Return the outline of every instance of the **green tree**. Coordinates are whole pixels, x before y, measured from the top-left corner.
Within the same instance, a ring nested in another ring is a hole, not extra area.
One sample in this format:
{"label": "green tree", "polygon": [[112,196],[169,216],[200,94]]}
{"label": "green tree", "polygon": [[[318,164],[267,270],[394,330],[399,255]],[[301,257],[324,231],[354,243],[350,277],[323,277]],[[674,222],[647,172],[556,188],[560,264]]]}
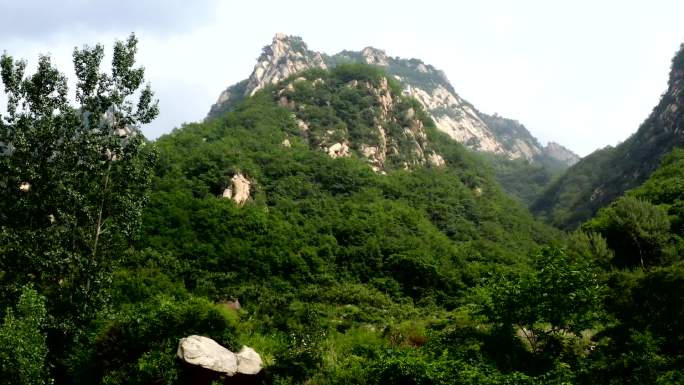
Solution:
{"label": "green tree", "polygon": [[670,223],[665,209],[654,205],[646,201],[629,196],[625,196],[620,198],[608,207],[600,211],[596,217],[583,226],[585,230],[598,232],[605,237],[611,249],[615,250],[614,264],[620,267],[648,266],[662,263],[667,256],[667,245],[669,238]]}
{"label": "green tree", "polygon": [[0,385],[42,385],[47,383],[46,358],[47,354],[46,337],[42,330],[46,319],[45,299],[30,287],[24,287],[15,310],[11,308],[6,309],[3,323],[0,327]]}
{"label": "green tree", "polygon": [[586,232],[579,230],[577,230],[569,234],[567,241],[568,246],[567,251],[569,255],[579,259],[588,260],[593,260],[602,267],[608,267],[613,257],[613,253],[606,241],[600,234],[593,232]]}
{"label": "green tree", "polygon": [[125,41],[117,41],[114,47],[111,74],[100,73],[105,48],[100,45],[75,49],[73,54],[76,76],[76,107],[68,101],[67,78],[53,66],[48,56],[40,56],[36,73],[25,77],[26,63],[4,54],[0,61],[2,81],[7,95],[7,115],[0,117],[0,293],[1,301],[12,302],[24,285],[31,283],[39,293],[46,295],[52,330],[59,330],[63,338],[80,330],[101,307],[105,300],[102,289],[106,284],[112,263],[122,256],[134,236],[145,201],[154,156],[138,127],[152,120],[159,112],[150,87],[144,85],[144,69],[134,67],[138,40],[132,35]]}
{"label": "green tree", "polygon": [[554,356],[560,353],[558,344],[566,336],[573,335],[580,337],[583,331],[591,328],[600,320],[603,286],[589,261],[568,257],[563,251],[556,249],[547,249],[536,258],[536,271],[520,274],[519,276],[494,280],[491,286],[491,300],[482,308],[489,320],[506,328],[513,326],[515,333],[525,339],[533,352]]}

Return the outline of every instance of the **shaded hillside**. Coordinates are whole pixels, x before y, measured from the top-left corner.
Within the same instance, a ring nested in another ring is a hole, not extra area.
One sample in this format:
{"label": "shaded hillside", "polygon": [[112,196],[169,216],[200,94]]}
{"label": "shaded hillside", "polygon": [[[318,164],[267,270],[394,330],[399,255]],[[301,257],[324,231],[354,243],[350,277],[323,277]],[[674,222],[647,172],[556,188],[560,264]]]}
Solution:
{"label": "shaded hillside", "polygon": [[[582,229],[594,239],[596,245],[605,244],[604,252],[595,254],[595,262],[605,268],[608,282],[604,308],[611,314],[611,322],[594,336],[594,352],[586,362],[587,372],[583,375],[585,383],[617,384],[640,383],[680,384],[684,379],[681,362],[684,358],[684,300],[681,294],[684,290],[684,265],[681,260],[684,252],[684,149],[677,148],[663,157],[663,161],[643,184],[627,192],[599,211],[596,216],[582,225]],[[636,352],[646,346],[648,353]]]}
{"label": "shaded hillside", "polygon": [[533,212],[555,226],[571,229],[590,217],[600,208],[608,204],[627,190],[635,187],[644,182],[659,164],[663,156],[676,147],[684,145],[684,48],[680,48],[673,60],[667,90],[653,111],[636,133],[615,148],[606,148],[589,155],[573,166],[539,198],[535,202],[531,207]]}
{"label": "shaded hillside", "polygon": [[533,203],[545,190],[556,179],[561,175],[566,168],[560,168],[537,162],[530,162],[523,160],[510,160],[502,157],[485,155],[484,158],[488,162],[497,181],[508,194],[526,206],[526,207]]}

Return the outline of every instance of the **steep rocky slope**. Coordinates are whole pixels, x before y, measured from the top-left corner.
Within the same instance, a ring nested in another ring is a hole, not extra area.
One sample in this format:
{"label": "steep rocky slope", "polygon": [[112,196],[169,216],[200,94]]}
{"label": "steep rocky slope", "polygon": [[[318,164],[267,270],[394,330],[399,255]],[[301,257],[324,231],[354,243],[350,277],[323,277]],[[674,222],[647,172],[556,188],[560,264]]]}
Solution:
{"label": "steep rocky slope", "polygon": [[[265,46],[252,73],[248,79],[231,86],[221,93],[216,103],[211,108],[208,117],[216,117],[230,110],[239,101],[261,89],[307,69],[332,67],[344,63],[363,63],[382,67],[387,73],[400,82],[404,94],[412,96],[419,101],[434,121],[438,129],[474,150],[500,155],[509,159],[538,160],[540,154],[545,154],[544,149],[522,124],[512,128],[510,124],[497,125],[493,127],[488,126],[495,118],[483,114],[456,93],[443,72],[417,59],[404,59],[387,56],[385,52],[376,48],[368,47],[359,52],[351,51],[344,51],[331,56],[309,50],[301,38],[277,33],[270,46]],[[577,157],[570,152],[562,154],[556,159],[556,152],[546,152],[547,156],[563,164],[570,165]]]}
{"label": "steep rocky slope", "polygon": [[274,101],[291,111],[297,123],[298,131],[294,136],[305,138],[311,147],[320,149],[333,158],[354,156],[366,160],[375,172],[384,172],[387,167],[410,169],[418,165],[444,166],[445,162],[441,155],[435,152],[427,138],[426,126],[433,124],[415,100],[402,95],[400,86],[382,71],[370,66],[354,64],[340,64],[330,71],[312,70],[303,72],[279,84],[270,94]]}
{"label": "steep rocky slope", "polygon": [[555,142],[549,142],[546,146],[542,146],[536,138],[529,132],[525,126],[515,120],[502,117],[496,114],[491,115],[480,113],[480,115],[487,126],[494,134],[502,145],[504,149],[511,159],[535,160],[553,170],[563,169],[578,162],[580,157],[565,147]]}
{"label": "steep rocky slope", "polygon": [[684,145],[684,44],[673,59],[667,90],[654,109],[635,134],[616,147],[608,147],[597,151],[584,158],[572,167],[541,196],[531,207],[534,212],[559,227],[570,228],[589,218],[600,208],[606,205],[629,189],[636,187],[645,181],[657,167],[663,156],[673,149]]}
{"label": "steep rocky slope", "polygon": [[566,166],[571,166],[575,164],[580,160],[579,156],[567,148],[555,142],[550,142],[545,146],[543,147],[542,156]]}

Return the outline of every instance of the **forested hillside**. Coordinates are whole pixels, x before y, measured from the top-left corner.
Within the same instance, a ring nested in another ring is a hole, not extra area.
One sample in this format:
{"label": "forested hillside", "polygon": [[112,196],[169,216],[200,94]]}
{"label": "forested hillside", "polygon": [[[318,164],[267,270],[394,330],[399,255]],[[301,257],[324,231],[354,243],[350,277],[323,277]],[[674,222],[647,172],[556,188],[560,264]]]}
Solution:
{"label": "forested hillside", "polygon": [[[0,384],[385,384],[680,384],[684,382],[683,224],[684,174],[682,149],[673,150],[644,184],[599,211],[578,230],[567,234],[536,220],[519,201],[504,193],[489,162],[440,131],[419,102],[406,94],[381,67],[342,63],[330,69],[306,69],[254,92],[225,113],[201,123],[186,124],[150,143],[139,129],[157,115],[157,103],[140,67],[135,66],[137,39],[115,43],[111,73],[102,73],[103,46],[75,49],[76,105],[69,104],[66,78],[44,57],[34,75],[25,75],[25,65],[6,54],[2,58],[2,80],[9,98],[8,114],[0,118]],[[260,358],[256,372],[231,374],[196,367],[184,358],[178,342],[192,334],[209,338],[233,352],[251,346]],[[521,201],[535,192],[522,188]]]}

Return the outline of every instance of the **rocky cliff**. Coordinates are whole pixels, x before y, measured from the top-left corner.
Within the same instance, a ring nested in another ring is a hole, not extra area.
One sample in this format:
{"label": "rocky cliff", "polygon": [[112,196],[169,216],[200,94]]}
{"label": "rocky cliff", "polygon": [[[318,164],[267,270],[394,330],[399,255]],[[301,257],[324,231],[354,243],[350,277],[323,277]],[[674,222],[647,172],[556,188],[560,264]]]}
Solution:
{"label": "rocky cliff", "polygon": [[549,142],[546,146],[542,146],[536,138],[529,132],[525,126],[515,120],[502,117],[496,114],[491,115],[480,113],[480,115],[487,126],[494,134],[503,147],[505,151],[511,159],[520,159],[533,160],[545,165],[553,169],[565,168],[574,164],[581,158],[566,147],[554,142]]}
{"label": "rocky cliff", "polygon": [[[510,159],[536,160],[537,155],[544,153],[544,149],[530,133],[521,125],[523,131],[507,130],[510,126],[491,127],[487,115],[483,114],[456,93],[443,72],[417,59],[403,59],[389,56],[383,51],[369,46],[360,51],[344,51],[331,56],[309,50],[301,38],[277,33],[270,46],[265,46],[252,73],[248,79],[229,87],[223,91],[209,113],[209,117],[217,116],[231,109],[236,102],[269,85],[274,84],[296,73],[313,68],[329,68],[344,63],[363,63],[381,67],[394,79],[400,82],[403,93],[417,99],[435,122],[437,128],[472,149],[489,153],[498,154]],[[562,163],[571,162],[577,157],[564,154],[557,160]],[[548,152],[549,156],[554,156],[556,152]]]}
{"label": "rocky cliff", "polygon": [[[402,95],[400,85],[372,66],[341,64],[328,71],[312,70],[298,73],[282,82],[271,93],[271,97],[281,106],[290,110],[296,122],[297,132],[292,132],[292,136],[305,139],[311,147],[320,149],[331,157],[357,157],[365,160],[374,171],[383,172],[389,167],[410,169],[417,165],[444,166],[445,162],[442,156],[432,149],[427,137],[425,122],[431,123],[417,102]],[[283,146],[291,146],[290,140],[286,138]]]}
{"label": "rocky cliff", "polygon": [[553,159],[565,165],[571,166],[575,164],[580,160],[579,156],[570,150],[563,146],[554,142],[550,142],[543,148],[542,155],[550,159]]}

